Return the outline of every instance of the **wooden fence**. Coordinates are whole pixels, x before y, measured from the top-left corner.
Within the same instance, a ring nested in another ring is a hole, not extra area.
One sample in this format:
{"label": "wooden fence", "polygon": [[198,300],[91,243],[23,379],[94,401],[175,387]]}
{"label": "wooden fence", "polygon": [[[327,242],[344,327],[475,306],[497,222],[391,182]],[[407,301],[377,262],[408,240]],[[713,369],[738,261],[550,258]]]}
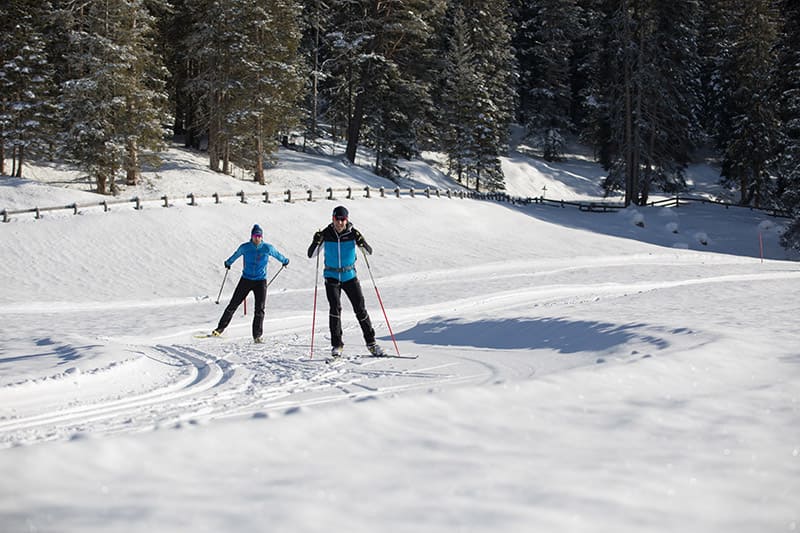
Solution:
{"label": "wooden fence", "polygon": [[[514,197],[502,192],[482,193],[472,191],[431,188],[419,189],[409,188],[405,189],[397,188],[391,189],[366,187],[359,189],[349,187],[340,189],[326,188],[324,196],[318,197],[331,200],[340,197],[351,199],[357,194],[363,193],[364,198],[395,196],[399,198],[403,196],[412,197],[463,199],[477,199],[504,202],[520,205],[528,205],[535,204],[560,208],[575,207],[584,212],[614,212],[625,208],[624,203],[612,201],[572,201],[547,199],[542,197]],[[159,203],[164,207],[170,207],[173,199],[165,195],[158,198],[105,199],[97,202],[75,203],[60,206],[40,207],[13,210],[3,209],[0,213],[3,222],[9,222],[12,215],[33,214],[36,219],[42,218],[42,213],[63,210],[68,210],[78,215],[81,209],[102,207],[106,213],[112,205],[131,204],[135,210],[142,210],[145,203]],[[700,198],[684,197],[677,197],[651,202],[650,206],[680,207],[693,203],[714,204],[729,208],[743,208],[762,211],[771,216],[787,218],[792,218],[789,213],[775,209],[760,209]],[[276,195],[267,191],[260,193],[247,193],[241,191],[234,194],[215,194],[205,197],[190,193],[184,198],[188,205],[196,206],[204,199],[210,199],[217,205],[225,199],[237,199],[238,202],[247,203],[252,200],[267,203],[273,202]],[[298,201],[313,201],[317,199],[312,189],[297,193],[287,190],[277,194],[281,201],[289,202]]]}

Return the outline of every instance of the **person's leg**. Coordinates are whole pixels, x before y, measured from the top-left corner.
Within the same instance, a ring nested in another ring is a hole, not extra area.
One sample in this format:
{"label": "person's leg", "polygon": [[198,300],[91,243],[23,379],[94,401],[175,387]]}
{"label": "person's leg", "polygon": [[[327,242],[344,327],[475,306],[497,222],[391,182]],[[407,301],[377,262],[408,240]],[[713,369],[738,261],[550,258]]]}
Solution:
{"label": "person's leg", "polygon": [[333,347],[339,347],[343,345],[342,338],[341,315],[341,302],[340,298],[341,290],[341,284],[338,280],[334,280],[329,278],[325,278],[325,284],[326,294],[329,304],[330,309],[329,314],[329,323],[331,338],[331,343]]}
{"label": "person's leg", "polygon": [[243,302],[250,289],[244,278],[240,278],[229,303],[223,313],[219,321],[216,331],[222,333],[229,324],[238,306]]}
{"label": "person's leg", "polygon": [[253,339],[257,339],[261,337],[263,332],[263,325],[265,314],[265,306],[267,290],[267,280],[261,280],[252,282],[252,290],[254,294],[255,306],[252,328]]}
{"label": "person's leg", "polygon": [[342,284],[342,288],[345,292],[353,307],[355,314],[363,333],[364,339],[367,345],[375,344],[375,333],[370,318],[366,309],[365,301],[359,280],[355,278]]}

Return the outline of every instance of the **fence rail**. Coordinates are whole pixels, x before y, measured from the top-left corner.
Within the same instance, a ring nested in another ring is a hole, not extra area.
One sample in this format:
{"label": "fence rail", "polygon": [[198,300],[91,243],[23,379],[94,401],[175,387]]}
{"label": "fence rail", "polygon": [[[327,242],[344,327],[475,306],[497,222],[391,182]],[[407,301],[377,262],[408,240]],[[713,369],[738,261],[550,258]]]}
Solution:
{"label": "fence rail", "polygon": [[[408,196],[412,197],[423,196],[427,198],[435,197],[458,198],[488,198],[494,195],[462,190],[438,189],[427,188],[423,189],[405,188],[398,187],[393,189],[364,187],[359,189],[351,187],[336,189],[328,187],[322,194],[309,188],[300,194],[289,189],[277,194],[269,191],[247,193],[243,190],[232,194],[215,193],[205,196],[190,193],[186,195],[187,205],[196,206],[203,199],[210,199],[217,205],[225,199],[237,199],[241,203],[247,203],[252,200],[270,204],[278,196],[285,202],[292,202],[300,200],[313,201],[317,199],[335,199],[339,197],[351,199],[363,191],[363,198],[394,196]],[[158,198],[145,198],[135,197],[127,199],[109,199],[96,202],[80,203],[76,202],[66,205],[17,209],[3,209],[0,213],[3,222],[9,222],[12,215],[33,214],[36,219],[42,218],[42,213],[50,211],[69,210],[76,214],[85,208],[102,207],[107,213],[112,205],[133,204],[133,209],[142,210],[145,203],[161,202],[163,207],[170,207],[174,199],[165,195]]]}
{"label": "fence rail", "polygon": [[[512,203],[518,205],[527,205],[534,204],[561,208],[575,207],[584,212],[607,213],[626,208],[623,203],[614,201],[577,201],[555,200],[542,197],[515,197],[502,192],[482,193],[473,191],[430,188],[419,189],[409,188],[371,188],[367,186],[362,188],[351,187],[336,189],[330,187],[324,190],[324,195],[317,191],[308,189],[298,194],[288,189],[276,195],[268,191],[248,193],[242,191],[232,194],[223,194],[215,193],[205,197],[190,192],[185,198],[187,205],[194,206],[199,205],[198,201],[204,199],[212,199],[215,204],[220,204],[225,199],[236,199],[241,203],[247,203],[252,200],[264,203],[271,203],[277,195],[283,202],[312,201],[319,199],[332,200],[338,198],[353,199],[355,195],[361,194],[365,198],[394,196],[398,198],[402,196],[431,198],[466,199],[478,199]],[[142,210],[145,203],[161,202],[163,207],[171,207],[170,197],[166,195],[157,198],[143,199],[137,196],[129,199],[105,199],[99,202],[75,203],[60,206],[40,207],[13,210],[3,209],[0,213],[3,222],[10,222],[10,216],[33,213],[36,219],[42,218],[42,213],[51,211],[70,210],[77,215],[81,209],[100,207],[107,213],[112,205],[133,204],[133,209]],[[790,213],[773,208],[766,209],[744,206],[697,197],[676,197],[650,202],[649,206],[680,207],[694,203],[713,204],[729,208],[741,208],[761,211],[771,216],[791,219]]]}

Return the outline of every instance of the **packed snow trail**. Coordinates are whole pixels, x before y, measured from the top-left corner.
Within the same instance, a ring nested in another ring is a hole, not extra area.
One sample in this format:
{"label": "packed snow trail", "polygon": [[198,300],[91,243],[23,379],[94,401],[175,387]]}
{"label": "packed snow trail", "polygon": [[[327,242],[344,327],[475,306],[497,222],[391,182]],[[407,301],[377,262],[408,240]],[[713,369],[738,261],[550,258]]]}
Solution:
{"label": "packed snow trail", "polygon": [[[262,414],[274,415],[306,406],[460,386],[503,382],[609,361],[609,356],[560,361],[547,353],[610,352],[615,355],[640,350],[650,355],[666,349],[685,332],[661,328],[654,324],[619,324],[565,319],[584,307],[609,306],[632,295],[648,292],[800,279],[800,272],[780,269],[742,273],[752,268],[735,261],[714,275],[686,260],[661,262],[648,257],[630,261],[630,283],[580,283],[576,276],[616,266],[614,260],[532,272],[525,261],[512,266],[471,267],[447,274],[447,281],[465,283],[479,270],[500,272],[484,284],[478,294],[454,300],[392,309],[402,353],[420,355],[419,360],[365,357],[335,365],[323,365],[326,338],[318,339],[318,360],[308,361],[308,319],[272,317],[267,321],[266,332],[273,324],[297,322],[267,337],[265,345],[257,346],[244,334],[250,329],[248,317],[240,317],[224,338],[197,339],[184,334],[183,342],[162,342],[175,336],[154,330],[150,334],[162,341],[148,346],[145,337],[109,339],[111,347],[125,340],[124,348],[130,355],[109,368],[69,369],[66,373],[45,379],[8,383],[0,391],[0,444],[4,447],[46,441],[205,423],[216,418]],[[543,279],[571,275],[572,283],[540,284],[524,288],[489,292],[499,281],[534,276]],[[422,301],[443,288],[443,276],[432,272],[416,274],[413,286]],[[103,392],[105,380],[136,381],[125,376],[130,373],[154,376],[127,391]],[[369,355],[359,345],[360,335],[351,320],[344,333],[356,346],[346,348],[350,355]],[[669,279],[643,281],[666,263],[672,267]],[[594,332],[591,346],[572,340],[580,330]],[[55,313],[53,320],[81,313],[80,309]],[[537,310],[538,320],[521,320],[522,313]],[[542,351],[535,359],[519,349]],[[390,278],[384,283],[391,290],[399,281]],[[679,279],[675,271],[693,274]],[[706,341],[696,333],[695,345]],[[59,351],[82,350],[77,345]],[[517,339],[507,344],[502,338]]]}

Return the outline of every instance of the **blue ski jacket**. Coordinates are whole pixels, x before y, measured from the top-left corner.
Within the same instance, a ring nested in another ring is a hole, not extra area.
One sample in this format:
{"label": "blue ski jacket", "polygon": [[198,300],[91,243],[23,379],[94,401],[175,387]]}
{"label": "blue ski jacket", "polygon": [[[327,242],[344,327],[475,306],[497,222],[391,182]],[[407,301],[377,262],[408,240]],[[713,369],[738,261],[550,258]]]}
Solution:
{"label": "blue ski jacket", "polygon": [[225,262],[226,267],[230,267],[241,255],[243,258],[244,265],[242,273],[242,277],[249,280],[265,280],[267,276],[267,266],[270,255],[279,261],[284,265],[288,264],[288,259],[279,252],[269,243],[262,242],[257,245],[251,241],[249,241],[240,245],[236,251]]}
{"label": "blue ski jacket", "polygon": [[309,250],[309,258],[321,243],[324,251],[324,266],[323,277],[333,279],[343,282],[349,281],[357,277],[355,266],[357,257],[356,246],[362,246],[371,254],[371,249],[360,232],[353,227],[352,223],[348,222],[342,233],[336,233],[332,223],[316,234]]}

